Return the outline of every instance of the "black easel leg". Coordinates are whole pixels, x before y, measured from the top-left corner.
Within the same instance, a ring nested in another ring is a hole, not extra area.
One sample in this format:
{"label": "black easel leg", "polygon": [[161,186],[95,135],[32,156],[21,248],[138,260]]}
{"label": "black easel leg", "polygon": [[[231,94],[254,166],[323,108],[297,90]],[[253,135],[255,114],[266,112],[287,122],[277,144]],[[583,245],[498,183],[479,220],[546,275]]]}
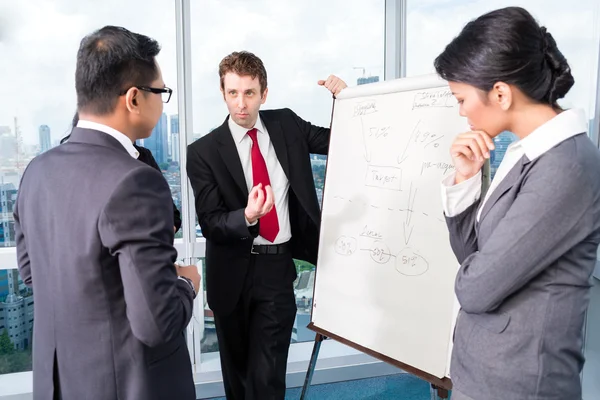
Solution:
{"label": "black easel leg", "polygon": [[315,341],[312,353],[304,383],[301,394],[300,400],[304,400],[307,399],[308,392],[312,379],[318,356],[320,349],[321,343],[327,338],[317,332],[315,339]]}

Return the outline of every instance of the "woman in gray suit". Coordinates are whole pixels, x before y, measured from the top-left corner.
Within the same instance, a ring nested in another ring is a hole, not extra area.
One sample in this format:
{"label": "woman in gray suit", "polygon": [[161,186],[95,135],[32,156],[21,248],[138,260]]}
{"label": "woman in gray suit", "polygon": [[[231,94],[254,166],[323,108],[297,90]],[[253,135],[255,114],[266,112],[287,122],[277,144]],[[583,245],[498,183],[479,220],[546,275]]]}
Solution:
{"label": "woman in gray suit", "polygon": [[[569,65],[550,33],[522,8],[510,7],[491,12],[471,21],[434,61],[438,74],[447,81],[460,106],[460,114],[468,119],[471,130],[457,136],[450,149],[456,171],[442,182],[443,202],[453,250],[461,265],[456,278],[455,291],[461,307],[456,326],[450,375],[455,387],[453,398],[484,400],[504,399],[571,400],[581,399],[580,373],[584,363],[582,334],[592,273],[600,240],[600,152],[587,136],[587,120],[582,110],[562,110],[556,101],[565,96],[574,82]],[[481,193],[481,168],[495,146],[492,139],[504,131],[514,132],[520,139],[509,147],[487,193]]]}

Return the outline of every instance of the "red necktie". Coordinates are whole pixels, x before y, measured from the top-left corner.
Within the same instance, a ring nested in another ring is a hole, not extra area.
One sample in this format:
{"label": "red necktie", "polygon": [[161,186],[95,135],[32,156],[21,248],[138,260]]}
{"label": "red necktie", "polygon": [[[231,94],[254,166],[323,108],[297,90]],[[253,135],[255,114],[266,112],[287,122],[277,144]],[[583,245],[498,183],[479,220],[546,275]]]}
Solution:
{"label": "red necktie", "polygon": [[[266,164],[260,150],[257,138],[257,129],[254,128],[247,132],[252,141],[251,155],[253,178],[253,186],[255,186],[262,182],[263,187],[263,193],[266,200],[266,192],[264,189],[266,186],[270,185],[270,181]],[[267,214],[260,218],[259,233],[262,237],[271,242],[275,240],[279,231],[279,224],[275,206],[267,213]]]}

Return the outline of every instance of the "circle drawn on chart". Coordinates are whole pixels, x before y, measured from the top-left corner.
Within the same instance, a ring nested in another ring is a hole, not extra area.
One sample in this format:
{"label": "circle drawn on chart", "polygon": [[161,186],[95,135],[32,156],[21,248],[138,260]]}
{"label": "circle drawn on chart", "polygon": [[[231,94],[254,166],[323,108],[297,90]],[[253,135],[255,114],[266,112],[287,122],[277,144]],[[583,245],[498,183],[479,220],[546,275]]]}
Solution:
{"label": "circle drawn on chart", "polygon": [[424,274],[428,271],[429,267],[427,260],[420,255],[415,252],[410,248],[406,246],[396,257],[396,270],[401,274],[407,276],[419,276]]}
{"label": "circle drawn on chart", "polygon": [[341,236],[336,240],[335,245],[335,250],[338,254],[346,256],[352,255],[356,251],[357,247],[357,239],[353,237]]}
{"label": "circle drawn on chart", "polygon": [[384,242],[378,240],[373,243],[370,249],[370,257],[376,262],[380,264],[385,264],[390,260],[391,256],[389,248]]}

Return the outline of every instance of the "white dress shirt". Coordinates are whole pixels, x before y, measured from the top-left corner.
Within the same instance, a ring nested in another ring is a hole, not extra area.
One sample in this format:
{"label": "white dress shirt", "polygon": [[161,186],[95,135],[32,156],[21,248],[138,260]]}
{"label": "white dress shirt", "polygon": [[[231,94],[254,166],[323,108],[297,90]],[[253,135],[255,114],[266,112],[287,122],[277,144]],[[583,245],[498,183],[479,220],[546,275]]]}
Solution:
{"label": "white dress shirt", "polygon": [[[578,134],[587,132],[588,124],[584,111],[580,109],[571,109],[562,112],[535,130],[523,139],[512,143],[508,148],[482,203],[479,207],[477,218],[479,220],[482,209],[491,194],[524,155],[531,161],[539,157],[549,150],[565,140]],[[445,214],[449,217],[456,216],[480,199],[481,193],[482,175],[480,171],[478,174],[467,180],[458,184],[454,184],[456,173],[452,173],[442,181],[442,201]]]}
{"label": "white dress shirt", "polygon": [[86,129],[90,129],[100,131],[105,133],[111,136],[121,143],[123,146],[132,157],[136,159],[139,157],[139,152],[135,148],[131,139],[121,132],[117,130],[106,125],[86,120],[78,120],[77,127]]}
{"label": "white dress shirt", "polygon": [[[265,160],[274,197],[279,226],[279,231],[273,243],[260,236],[256,237],[253,244],[279,244],[287,242],[291,239],[291,229],[289,217],[289,182],[279,162],[267,131],[259,117],[254,127],[257,129],[257,136],[259,148]],[[249,130],[238,125],[229,117],[228,124],[237,148],[249,193],[253,187],[252,164],[251,157],[252,139],[246,134]]]}

